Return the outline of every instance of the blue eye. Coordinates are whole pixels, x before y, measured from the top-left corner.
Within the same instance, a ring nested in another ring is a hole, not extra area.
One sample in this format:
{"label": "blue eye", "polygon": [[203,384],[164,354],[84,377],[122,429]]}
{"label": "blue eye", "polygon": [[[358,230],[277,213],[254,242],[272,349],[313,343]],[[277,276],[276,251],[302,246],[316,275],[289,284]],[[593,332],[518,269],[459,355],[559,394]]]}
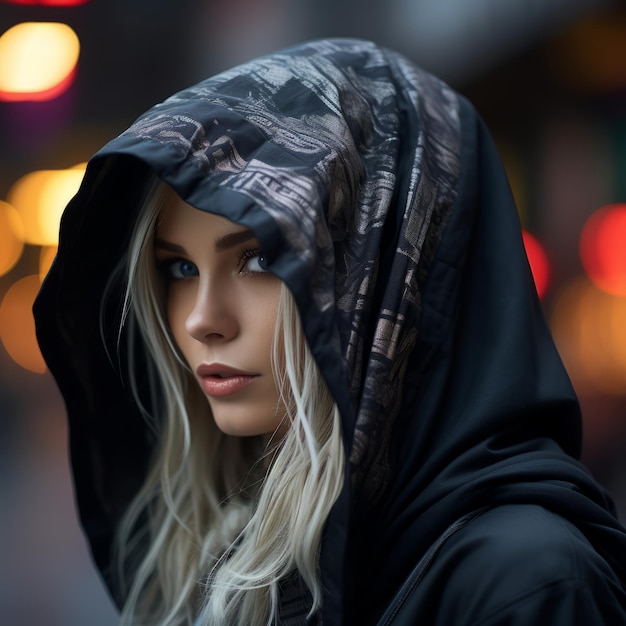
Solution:
{"label": "blue eye", "polygon": [[165,272],[168,277],[174,279],[181,279],[198,276],[199,274],[197,267],[189,261],[181,259],[179,260],[173,260],[166,263],[164,267]]}
{"label": "blue eye", "polygon": [[259,250],[251,250],[245,252],[242,258],[242,272],[259,273],[267,271],[267,261],[265,255]]}

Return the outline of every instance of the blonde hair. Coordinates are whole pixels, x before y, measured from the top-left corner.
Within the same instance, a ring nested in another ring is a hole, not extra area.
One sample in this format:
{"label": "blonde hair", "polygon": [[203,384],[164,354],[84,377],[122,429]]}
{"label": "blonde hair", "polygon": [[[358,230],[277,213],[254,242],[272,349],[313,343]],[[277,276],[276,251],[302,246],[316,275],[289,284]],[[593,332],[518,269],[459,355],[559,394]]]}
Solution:
{"label": "blonde hair", "polygon": [[[214,424],[208,403],[175,346],[166,321],[162,288],[156,275],[151,244],[157,219],[168,189],[162,182],[154,185],[136,223],[127,258],[122,264],[127,282],[122,324],[132,347],[139,336],[147,355],[147,371],[136,372],[132,348],[129,359],[130,385],[147,422],[155,432],[158,444],[147,478],[125,514],[116,537],[117,579],[125,599],[121,624],[162,625],[190,624],[263,626],[274,622],[278,612],[281,580],[296,571],[310,593],[310,616],[321,607],[319,553],[323,526],[343,484],[344,460],[339,411],[307,346],[294,298],[283,283],[281,290],[272,359],[275,380],[291,425],[281,442],[226,436]],[[152,398],[146,404],[139,398],[139,377],[147,377]]]}

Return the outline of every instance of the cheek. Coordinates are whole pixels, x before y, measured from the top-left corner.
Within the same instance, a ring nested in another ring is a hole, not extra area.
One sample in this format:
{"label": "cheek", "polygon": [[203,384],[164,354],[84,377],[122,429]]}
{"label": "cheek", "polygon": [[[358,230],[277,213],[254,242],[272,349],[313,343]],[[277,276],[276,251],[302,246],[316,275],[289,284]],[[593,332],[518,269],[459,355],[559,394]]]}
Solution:
{"label": "cheek", "polygon": [[173,337],[180,350],[184,353],[185,341],[188,336],[186,329],[186,322],[188,315],[186,301],[181,290],[171,289],[166,298],[166,312],[168,324]]}
{"label": "cheek", "polygon": [[276,331],[276,323],[278,311],[278,290],[272,285],[273,288],[263,293],[261,297],[250,303],[245,307],[248,313],[249,327],[257,329],[255,333],[258,341],[271,346],[273,342]]}

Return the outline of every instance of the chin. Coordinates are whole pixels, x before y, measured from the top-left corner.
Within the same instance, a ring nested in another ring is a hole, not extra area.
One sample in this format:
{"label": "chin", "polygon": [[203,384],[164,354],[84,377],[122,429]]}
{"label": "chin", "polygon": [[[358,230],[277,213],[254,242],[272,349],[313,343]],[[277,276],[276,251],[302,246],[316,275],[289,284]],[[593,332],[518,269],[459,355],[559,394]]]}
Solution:
{"label": "chin", "polygon": [[267,426],[256,424],[249,424],[235,423],[231,420],[221,420],[215,419],[215,422],[219,430],[226,435],[237,437],[271,436],[278,429],[279,425]]}
{"label": "chin", "polygon": [[286,430],[286,425],[283,420],[276,418],[275,411],[271,411],[271,418],[264,420],[260,420],[258,416],[242,418],[238,419],[232,414],[220,417],[214,413],[214,420],[219,430],[224,434],[235,437],[253,437],[257,436],[270,437],[274,439],[278,438],[282,439]]}

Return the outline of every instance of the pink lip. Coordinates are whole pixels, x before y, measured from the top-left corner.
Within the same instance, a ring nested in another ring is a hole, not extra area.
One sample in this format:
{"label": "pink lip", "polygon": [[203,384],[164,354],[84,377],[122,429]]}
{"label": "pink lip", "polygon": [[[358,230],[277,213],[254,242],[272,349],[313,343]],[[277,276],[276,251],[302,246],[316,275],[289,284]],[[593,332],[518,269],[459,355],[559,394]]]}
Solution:
{"label": "pink lip", "polygon": [[197,368],[196,373],[200,381],[201,386],[207,395],[214,397],[218,397],[227,396],[236,393],[244,388],[254,381],[258,374],[246,372],[218,363],[212,364],[203,364]]}

